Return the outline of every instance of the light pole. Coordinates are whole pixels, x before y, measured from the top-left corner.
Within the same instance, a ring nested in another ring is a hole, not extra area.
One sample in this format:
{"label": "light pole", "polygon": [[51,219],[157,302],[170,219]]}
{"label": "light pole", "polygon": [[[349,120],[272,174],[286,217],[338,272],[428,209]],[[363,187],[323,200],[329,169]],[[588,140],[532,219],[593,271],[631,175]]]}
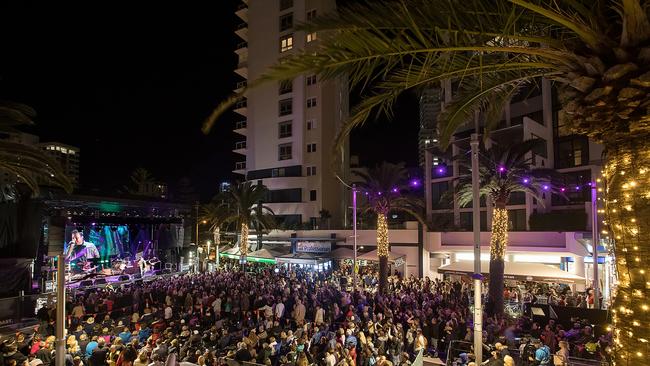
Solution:
{"label": "light pole", "polygon": [[355,292],[357,289],[357,191],[356,186],[354,183],[352,186],[352,192],[353,214],[353,253],[354,251],[353,258],[353,269],[352,267],[353,275],[353,288]]}
{"label": "light pole", "polygon": [[593,267],[593,281],[594,303],[594,309],[600,309],[599,298],[599,289],[598,266],[598,247],[599,243],[598,222],[597,193],[597,189],[596,184],[592,182],[591,187],[592,218],[592,227]]}
{"label": "light pole", "polygon": [[473,276],[474,284],[474,352],[477,365],[482,363],[482,316],[481,281],[482,277],[481,270],[480,224],[480,203],[479,180],[479,173],[478,148],[479,146],[478,133],[471,134],[471,140],[470,144],[471,148],[472,186],[472,207],[474,250],[474,272]]}
{"label": "light pole", "polygon": [[66,344],[64,336],[65,324],[65,305],[66,301],[65,296],[65,256],[60,253],[57,257],[57,291],[56,314],[56,354],[55,359],[56,365],[65,365],[65,359],[66,351],[65,346]]}

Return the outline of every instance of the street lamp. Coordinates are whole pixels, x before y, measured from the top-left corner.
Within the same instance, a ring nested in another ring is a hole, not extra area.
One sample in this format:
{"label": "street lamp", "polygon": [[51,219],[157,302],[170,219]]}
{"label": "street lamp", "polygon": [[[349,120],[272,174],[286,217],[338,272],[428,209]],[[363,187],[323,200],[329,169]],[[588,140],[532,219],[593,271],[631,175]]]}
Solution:
{"label": "street lamp", "polygon": [[474,351],[476,363],[482,363],[482,328],[481,279],[482,279],[481,268],[480,225],[480,209],[479,164],[478,153],[479,142],[478,133],[472,133],[470,142],[471,150],[472,198],[472,207],[474,246],[474,272],[473,276],[474,284]]}

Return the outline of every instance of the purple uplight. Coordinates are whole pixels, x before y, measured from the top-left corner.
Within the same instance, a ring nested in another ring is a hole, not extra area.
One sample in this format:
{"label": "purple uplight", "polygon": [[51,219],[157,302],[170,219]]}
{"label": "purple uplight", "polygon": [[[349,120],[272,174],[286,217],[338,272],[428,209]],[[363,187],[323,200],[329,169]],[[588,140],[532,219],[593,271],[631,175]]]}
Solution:
{"label": "purple uplight", "polygon": [[576,190],[580,190],[580,186],[576,186]]}
{"label": "purple uplight", "polygon": [[564,187],[560,189],[561,192],[565,192],[565,188]]}
{"label": "purple uplight", "polygon": [[545,190],[549,190],[551,188],[547,185],[543,185],[543,189]]}
{"label": "purple uplight", "polygon": [[398,188],[394,187],[396,188],[392,188],[392,192],[395,193],[399,192],[398,191]]}
{"label": "purple uplight", "polygon": [[499,166],[498,170],[500,173],[505,172],[506,168],[503,166]]}
{"label": "purple uplight", "polygon": [[444,166],[440,166],[436,169],[436,173],[439,175],[443,175],[446,174],[446,167]]}
{"label": "purple uplight", "polygon": [[591,182],[586,183],[589,185],[587,186],[591,186],[590,187],[596,184],[593,183]]}
{"label": "purple uplight", "polygon": [[413,179],[410,183],[411,186],[415,187],[419,186],[419,181],[414,179],[414,181]]}
{"label": "purple uplight", "polygon": [[365,192],[365,195],[369,195],[369,192]]}
{"label": "purple uplight", "polygon": [[524,178],[523,181],[524,184],[526,184],[530,182],[531,181],[527,178]]}

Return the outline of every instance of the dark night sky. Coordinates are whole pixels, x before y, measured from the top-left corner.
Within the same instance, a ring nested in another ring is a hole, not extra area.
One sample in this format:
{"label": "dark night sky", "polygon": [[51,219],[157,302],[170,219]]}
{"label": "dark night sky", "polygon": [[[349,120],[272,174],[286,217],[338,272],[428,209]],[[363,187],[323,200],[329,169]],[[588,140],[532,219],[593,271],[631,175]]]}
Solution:
{"label": "dark night sky", "polygon": [[[236,159],[231,150],[236,138],[232,132],[233,116],[225,116],[209,136],[203,135],[200,130],[201,123],[219,101],[230,93],[237,79],[233,71],[236,59],[233,49],[238,40],[232,29],[241,21],[233,13],[239,1],[224,0],[216,2],[154,2],[147,8],[133,8],[135,2],[81,3],[64,6],[62,2],[42,2],[35,4],[19,1],[3,2],[0,6],[0,98],[25,103],[38,110],[34,132],[44,141],[54,140],[81,147],[81,182],[84,187],[110,190],[125,184],[131,171],[140,166],[149,169],[155,177],[173,184],[183,177],[189,177],[205,199],[213,194],[219,181],[234,178],[230,172]],[[417,157],[417,105],[412,98],[406,98],[398,105],[395,122],[385,123],[370,122],[352,135],[352,152],[361,155],[361,163],[372,164],[385,159],[415,164]]]}

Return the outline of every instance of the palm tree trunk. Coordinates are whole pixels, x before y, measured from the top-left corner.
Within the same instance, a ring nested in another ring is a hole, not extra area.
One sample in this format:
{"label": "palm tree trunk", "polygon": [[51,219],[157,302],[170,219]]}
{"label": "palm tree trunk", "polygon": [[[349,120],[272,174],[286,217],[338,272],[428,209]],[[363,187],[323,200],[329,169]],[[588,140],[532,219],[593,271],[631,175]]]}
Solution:
{"label": "palm tree trunk", "polygon": [[[650,141],[645,137],[606,146],[607,156],[607,164],[604,170],[607,194],[606,199],[607,225],[615,242],[614,249],[619,283],[616,292],[612,309],[617,364],[638,364],[643,361],[641,350],[647,350],[647,343],[650,339],[650,304],[647,299],[650,282],[650,271],[647,267],[650,260]],[[647,353],[643,351],[643,357],[647,359]]]}
{"label": "palm tree trunk", "polygon": [[508,241],[508,214],[505,206],[505,202],[496,202],[493,212],[490,246],[489,281],[489,288],[488,293],[490,305],[492,310],[490,315],[502,316],[504,311],[504,259]]}
{"label": "palm tree trunk", "polygon": [[377,226],[376,230],[377,244],[377,253],[379,261],[379,292],[384,294],[387,286],[388,272],[389,241],[388,238],[388,228],[386,214],[378,213],[377,216]]}
{"label": "palm tree trunk", "polygon": [[249,230],[248,223],[244,222],[242,222],[240,226],[240,252],[241,258],[245,263],[246,259],[248,250],[248,242]]}

